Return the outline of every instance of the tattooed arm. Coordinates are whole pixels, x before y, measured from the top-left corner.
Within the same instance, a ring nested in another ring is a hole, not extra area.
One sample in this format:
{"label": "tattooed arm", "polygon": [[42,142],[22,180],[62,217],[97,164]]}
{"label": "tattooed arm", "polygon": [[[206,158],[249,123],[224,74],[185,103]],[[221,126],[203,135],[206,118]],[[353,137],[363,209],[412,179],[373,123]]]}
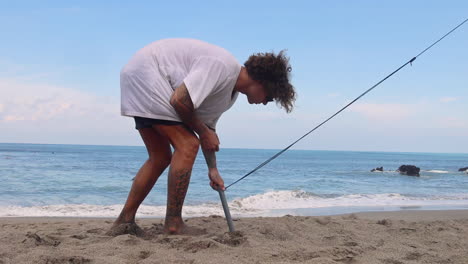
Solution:
{"label": "tattooed arm", "polygon": [[217,137],[215,132],[211,130],[202,122],[198,118],[195,113],[194,106],[189,93],[184,83],[177,88],[176,88],[172,96],[171,95],[170,103],[174,108],[179,116],[185,124],[198,134],[202,148],[203,150],[218,151],[219,149],[219,141]]}
{"label": "tattooed arm", "polygon": [[203,150],[203,153],[209,170],[210,169],[217,169],[216,158],[215,152],[207,150]]}
{"label": "tattooed arm", "polygon": [[216,155],[214,151],[204,150],[203,149],[203,153],[209,170],[208,174],[210,181],[210,185],[213,189],[218,190],[218,189],[225,190],[224,183],[224,182],[218,171],[216,163]]}
{"label": "tattooed arm", "polygon": [[183,122],[199,135],[202,134],[208,130],[208,127],[204,124],[196,117],[195,112],[194,106],[189,93],[184,83],[177,88],[176,88],[172,96],[171,95],[170,103],[174,108]]}
{"label": "tattooed arm", "polygon": [[224,182],[217,168],[215,151],[219,151],[219,140],[215,132],[209,128],[197,118],[193,104],[185,84],[183,84],[175,89],[174,93],[171,98],[170,102],[184,123],[197,133],[199,135],[202,148],[209,171],[208,175],[210,179],[210,184],[213,189],[217,190],[219,189],[224,190]]}

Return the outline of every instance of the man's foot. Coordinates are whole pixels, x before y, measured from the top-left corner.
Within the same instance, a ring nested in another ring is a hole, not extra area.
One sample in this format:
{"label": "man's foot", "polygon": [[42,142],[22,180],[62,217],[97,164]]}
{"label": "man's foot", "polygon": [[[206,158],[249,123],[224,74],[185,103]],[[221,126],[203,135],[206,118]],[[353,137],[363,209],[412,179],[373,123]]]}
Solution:
{"label": "man's foot", "polygon": [[186,227],[181,217],[170,217],[166,216],[164,228],[164,233],[167,234],[176,235],[185,233],[184,232]]}
{"label": "man's foot", "polygon": [[126,223],[118,223],[116,222],[106,234],[106,235],[111,236],[117,236],[127,234],[134,235],[140,237],[144,236],[145,232],[134,222]]}

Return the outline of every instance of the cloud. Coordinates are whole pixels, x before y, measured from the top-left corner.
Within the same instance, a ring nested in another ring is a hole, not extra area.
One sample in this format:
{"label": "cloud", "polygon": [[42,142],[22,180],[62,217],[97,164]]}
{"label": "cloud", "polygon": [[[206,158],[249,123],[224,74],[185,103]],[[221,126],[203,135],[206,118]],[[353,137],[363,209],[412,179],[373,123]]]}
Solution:
{"label": "cloud", "polygon": [[364,103],[360,103],[350,107],[350,111],[358,113],[363,115],[370,119],[375,120],[387,120],[398,121],[410,117],[415,111],[419,107],[412,105],[407,104],[391,103],[380,104]]}
{"label": "cloud", "polygon": [[41,121],[68,118],[98,117],[104,115],[118,115],[118,105],[115,99],[95,96],[95,95],[72,89],[44,84],[34,84],[23,82],[19,82],[16,80],[0,79],[0,113],[0,122],[27,121]]}
{"label": "cloud", "polygon": [[73,144],[105,144],[132,145],[141,143],[133,128],[132,119],[121,117],[119,97],[100,96],[70,88],[38,83],[30,83],[13,79],[0,79],[0,131],[0,142],[66,143]]}
{"label": "cloud", "polygon": [[[23,79],[0,79],[0,142],[46,143],[59,144],[82,144],[141,145],[142,141],[134,128],[133,119],[120,116],[120,103],[118,97],[102,96],[66,87],[45,84],[37,80],[28,82]],[[461,114],[450,111],[450,107],[442,107],[444,111],[436,107],[431,107],[434,102],[422,102],[412,104],[394,103],[377,104],[373,103],[359,103],[350,107],[350,111],[359,115],[343,115],[341,120],[330,122],[315,133],[295,146],[299,148],[320,149],[369,149],[408,150],[395,145],[404,142],[423,142],[417,150],[432,150],[425,142],[439,142],[442,135],[446,135],[443,141],[445,145],[438,151],[459,151],[465,145],[468,123],[468,119]],[[294,141],[326,118],[328,114],[317,111],[295,111],[289,115],[280,109],[249,106],[245,102],[247,108],[239,107],[225,113],[217,127],[223,147],[268,148],[282,148]],[[366,142],[373,142],[384,139],[378,147]],[[407,130],[387,128],[395,128],[395,121]]]}
{"label": "cloud", "polygon": [[[5,82],[14,82],[18,83],[33,82],[40,82],[44,80],[49,80],[61,75],[61,72],[68,70],[71,68],[66,66],[57,67],[49,71],[43,71],[42,69],[44,65],[36,64],[19,64],[9,61],[0,58],[0,81]],[[38,69],[41,69],[39,72]]]}
{"label": "cloud", "polygon": [[335,93],[331,93],[327,94],[328,97],[332,97],[332,98],[341,96],[341,94],[337,92],[333,92]]}
{"label": "cloud", "polygon": [[445,103],[453,102],[454,101],[458,100],[458,98],[454,97],[442,97],[441,99],[440,97],[440,102]]}
{"label": "cloud", "polygon": [[229,118],[233,120],[237,120],[236,122],[243,120],[248,120],[257,124],[263,123],[269,123],[274,122],[275,124],[279,121],[302,122],[310,122],[317,121],[320,115],[309,113],[305,113],[293,112],[289,114],[286,114],[283,109],[276,109],[274,110],[263,110],[252,112],[239,112],[229,111],[223,114],[223,119]]}
{"label": "cloud", "polygon": [[468,128],[468,120],[458,117],[449,116],[449,117],[440,118],[438,121],[438,125],[442,128],[446,129],[455,128]]}

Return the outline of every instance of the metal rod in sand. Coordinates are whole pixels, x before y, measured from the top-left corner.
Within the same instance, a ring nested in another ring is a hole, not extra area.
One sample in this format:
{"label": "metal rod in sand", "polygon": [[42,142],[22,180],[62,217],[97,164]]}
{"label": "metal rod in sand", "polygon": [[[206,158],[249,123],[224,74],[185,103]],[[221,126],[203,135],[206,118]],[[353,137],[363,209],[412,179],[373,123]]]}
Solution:
{"label": "metal rod in sand", "polygon": [[218,190],[219,194],[222,204],[225,215],[228,224],[229,230],[229,232],[233,232],[235,231],[229,208],[226,199],[225,194],[223,190]]}

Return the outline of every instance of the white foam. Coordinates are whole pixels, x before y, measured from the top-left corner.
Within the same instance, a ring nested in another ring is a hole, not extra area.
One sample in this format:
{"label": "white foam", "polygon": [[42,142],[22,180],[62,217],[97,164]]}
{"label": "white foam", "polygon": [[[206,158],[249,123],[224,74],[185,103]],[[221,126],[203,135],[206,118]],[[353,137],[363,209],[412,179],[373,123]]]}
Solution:
{"label": "white foam", "polygon": [[[49,216],[58,217],[117,217],[122,209],[124,205],[110,205],[106,206],[100,205],[78,204],[67,204],[65,205],[59,205],[37,206],[28,207],[16,206],[0,206],[0,217],[20,217],[24,216],[43,217]],[[189,216],[206,216],[216,214],[223,214],[222,208],[220,208],[214,204],[213,205],[207,204],[199,206],[184,206],[184,215]],[[141,205],[137,213],[137,217],[165,217],[166,206],[155,206]]]}
{"label": "white foam", "polygon": [[254,209],[272,210],[277,209],[315,208],[333,207],[362,206],[408,206],[431,205],[446,205],[450,204],[459,205],[468,205],[468,194],[455,195],[450,197],[433,197],[429,198],[417,197],[409,197],[396,193],[374,194],[355,194],[340,196],[332,198],[325,198],[302,191],[274,191],[235,200],[231,204],[231,208],[241,208],[245,210]]}
{"label": "white foam", "polygon": [[448,171],[442,170],[428,170],[424,172],[436,173],[440,173],[443,174],[448,173]]}
{"label": "white foam", "polygon": [[[236,199],[230,202],[230,206],[231,214],[238,217],[257,216],[271,216],[275,210],[288,210],[308,208],[349,207],[385,207],[438,206],[468,206],[468,194],[462,194],[442,197],[412,197],[406,196],[396,193],[374,194],[354,194],[335,197],[323,197],[300,190],[293,191],[272,191],[243,198]],[[77,204],[70,204],[66,205],[56,205],[27,207],[15,206],[0,206],[0,217],[27,216],[92,217],[117,217],[124,205],[111,205],[107,206],[99,205]],[[218,201],[217,203],[208,203],[197,205],[188,205],[184,206],[183,215],[187,217],[205,216],[212,215],[224,215],[221,205]],[[141,205],[138,211],[137,217],[165,217],[166,206],[159,206]]]}

